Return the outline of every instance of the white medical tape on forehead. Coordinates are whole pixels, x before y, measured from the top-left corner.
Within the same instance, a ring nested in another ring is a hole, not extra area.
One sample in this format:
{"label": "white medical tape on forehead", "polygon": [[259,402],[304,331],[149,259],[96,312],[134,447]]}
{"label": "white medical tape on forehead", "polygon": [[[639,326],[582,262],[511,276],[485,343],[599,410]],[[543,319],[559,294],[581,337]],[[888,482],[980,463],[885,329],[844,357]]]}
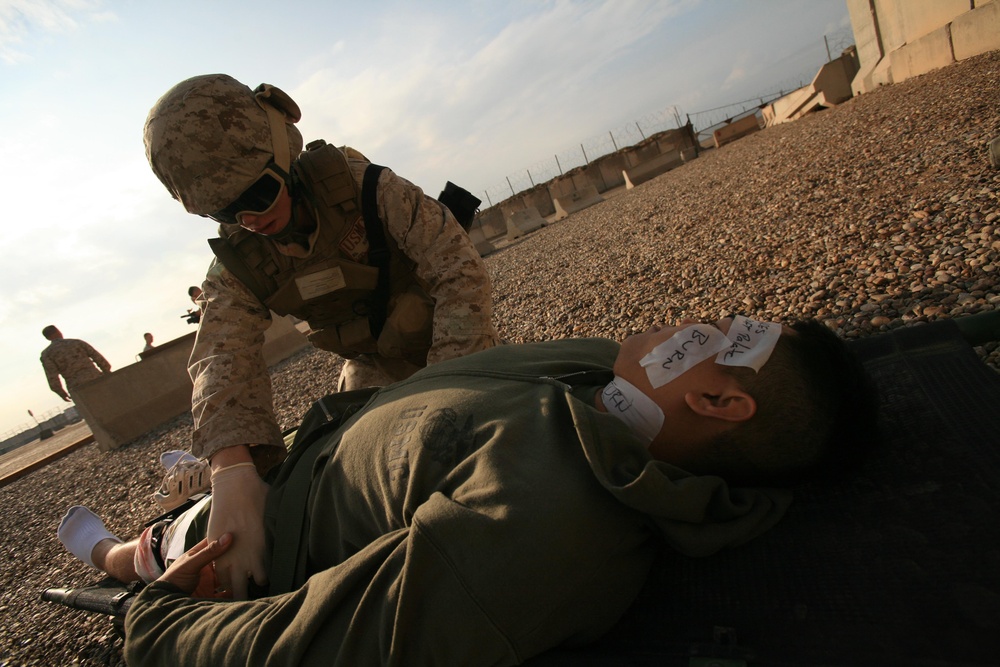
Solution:
{"label": "white medical tape on forehead", "polygon": [[622,378],[616,376],[604,389],[601,396],[603,404],[610,414],[615,415],[631,428],[636,435],[642,438],[647,446],[652,442],[662,427],[664,420],[664,414],[658,405],[650,398],[633,385]]}
{"label": "white medical tape on forehead", "polygon": [[653,388],[657,388],[666,384],[697,364],[731,347],[732,342],[716,327],[706,324],[694,324],[679,331],[666,341],[655,347],[640,360],[640,365],[645,368],[647,376]]}
{"label": "white medical tape on forehead", "polygon": [[716,363],[721,365],[750,367],[756,372],[765,364],[773,351],[780,337],[782,329],[781,324],[761,322],[741,316],[736,316],[733,321],[726,337],[732,342],[727,350],[720,352],[716,358]]}

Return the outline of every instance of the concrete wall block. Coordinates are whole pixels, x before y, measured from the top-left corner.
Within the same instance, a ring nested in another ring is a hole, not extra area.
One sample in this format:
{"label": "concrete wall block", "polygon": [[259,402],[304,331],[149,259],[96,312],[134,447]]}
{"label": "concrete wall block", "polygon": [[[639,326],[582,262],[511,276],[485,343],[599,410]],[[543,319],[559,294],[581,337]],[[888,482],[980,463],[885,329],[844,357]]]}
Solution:
{"label": "concrete wall block", "polygon": [[187,362],[194,342],[195,331],[182,337],[158,346],[157,352],[139,362],[124,367],[76,389],[73,393],[74,402],[90,428],[101,451],[115,449],[190,409],[192,385],[187,372]]}
{"label": "concrete wall block", "polygon": [[[187,371],[188,361],[196,334],[194,332],[160,345],[141,361],[124,367],[76,389],[73,393],[74,402],[90,428],[100,449],[106,451],[120,447],[175,417],[189,411],[191,407],[192,383]],[[266,363],[270,366],[309,345],[307,338],[285,317],[273,316],[272,326],[266,331],[263,355]]]}
{"label": "concrete wall block", "polygon": [[908,78],[926,73],[953,63],[955,59],[952,48],[950,25],[946,25],[889,54],[893,81],[900,82]]}
{"label": "concrete wall block", "polygon": [[622,171],[627,168],[627,160],[624,154],[620,153],[606,156],[598,161],[601,175],[606,190],[622,186],[624,182],[622,175]]}
{"label": "concrete wall block", "polygon": [[502,212],[499,206],[493,206],[485,211],[480,212],[477,216],[475,225],[478,223],[487,239],[491,239],[500,236],[506,232],[506,222]]}
{"label": "concrete wall block", "polygon": [[757,131],[761,130],[760,121],[755,114],[739,119],[721,128],[714,131],[713,136],[717,148],[730,142]]}
{"label": "concrete wall block", "polygon": [[575,191],[581,191],[593,186],[595,190],[603,185],[603,181],[599,177],[599,168],[592,162],[582,169],[574,174],[572,179]]}
{"label": "concrete wall block", "polygon": [[896,8],[900,15],[903,27],[903,36],[906,44],[910,44],[934,32],[970,10],[971,5],[969,0],[896,0]]}
{"label": "concrete wall block", "polygon": [[669,139],[661,139],[657,140],[656,145],[658,148],[660,154],[668,153],[677,150],[681,150],[684,146],[674,138]]}
{"label": "concrete wall block", "polygon": [[507,221],[507,238],[512,241],[521,236],[536,230],[544,226],[546,221],[540,215],[538,210],[532,207],[518,212],[512,215]]}
{"label": "concrete wall block", "polygon": [[861,69],[865,74],[860,73],[856,79],[860,82],[867,73],[871,71],[882,58],[883,54],[876,29],[875,18],[871,11],[869,0],[847,0],[847,6],[861,65]]}
{"label": "concrete wall block", "polygon": [[683,164],[680,151],[675,150],[670,153],[660,155],[625,172],[625,178],[633,187],[649,180]]}
{"label": "concrete wall block", "polygon": [[470,238],[481,257],[485,257],[496,250],[489,240],[485,236],[482,226],[474,223],[469,230],[469,234]]}
{"label": "concrete wall block", "polygon": [[555,212],[554,205],[547,189],[543,187],[534,189],[522,197],[526,208],[536,208],[542,217],[551,215]]}
{"label": "concrete wall block", "polygon": [[906,44],[905,31],[900,5],[908,0],[873,0],[876,15],[877,27],[881,39],[883,54],[883,58],[891,52]]}
{"label": "concrete wall block", "polygon": [[853,59],[845,56],[827,63],[823,66],[814,78],[812,86],[815,91],[823,93],[826,100],[837,103],[847,100],[852,96],[851,87],[851,79],[855,73]]}
{"label": "concrete wall block", "polygon": [[603,197],[597,192],[596,187],[591,184],[581,189],[573,192],[566,196],[557,198],[555,202],[557,219],[561,219],[573,213],[603,201]]}
{"label": "concrete wall block", "polygon": [[1000,3],[995,0],[982,4],[977,4],[976,8],[957,18],[953,22],[951,28],[951,36],[956,60],[961,60],[993,50],[1000,49]]}
{"label": "concrete wall block", "polygon": [[560,197],[567,196],[576,190],[572,177],[565,175],[552,180],[547,186],[550,196],[554,203]]}

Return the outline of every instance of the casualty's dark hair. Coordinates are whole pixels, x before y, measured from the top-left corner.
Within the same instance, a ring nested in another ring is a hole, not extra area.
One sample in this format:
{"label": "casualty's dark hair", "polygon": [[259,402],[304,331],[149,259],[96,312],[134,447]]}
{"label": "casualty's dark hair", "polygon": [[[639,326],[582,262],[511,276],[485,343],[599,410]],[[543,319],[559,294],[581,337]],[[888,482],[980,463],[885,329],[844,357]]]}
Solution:
{"label": "casualty's dark hair", "polygon": [[42,329],[42,336],[49,340],[52,340],[52,338],[58,330],[55,325],[48,325]]}
{"label": "casualty's dark hair", "polygon": [[758,373],[739,367],[727,368],[756,401],[757,411],[752,418],[713,441],[716,457],[730,460],[728,479],[732,483],[793,485],[800,482],[835,478],[857,467],[878,440],[878,399],[871,381],[859,360],[833,331],[815,320],[805,320],[789,325],[796,333],[782,335],[771,356]]}
{"label": "casualty's dark hair", "polygon": [[189,297],[194,296],[195,291],[200,289],[199,287],[195,286],[191,286],[188,290],[188,295]]}

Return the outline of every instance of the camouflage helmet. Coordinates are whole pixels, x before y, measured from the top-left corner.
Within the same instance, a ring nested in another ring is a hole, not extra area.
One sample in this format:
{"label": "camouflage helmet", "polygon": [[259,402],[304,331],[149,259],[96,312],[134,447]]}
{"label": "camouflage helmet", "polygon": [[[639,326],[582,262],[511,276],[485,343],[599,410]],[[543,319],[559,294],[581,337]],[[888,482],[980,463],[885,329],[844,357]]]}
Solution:
{"label": "camouflage helmet", "polygon": [[[147,158],[153,171],[175,199],[181,202],[188,212],[202,215],[216,212],[233,202],[254,183],[271,159],[286,171],[302,148],[302,136],[293,124],[301,118],[299,108],[289,96],[279,89],[262,83],[255,91],[224,73],[194,77],[177,84],[158,100],[149,113],[144,128],[144,141]],[[284,132],[271,131],[284,127]]]}

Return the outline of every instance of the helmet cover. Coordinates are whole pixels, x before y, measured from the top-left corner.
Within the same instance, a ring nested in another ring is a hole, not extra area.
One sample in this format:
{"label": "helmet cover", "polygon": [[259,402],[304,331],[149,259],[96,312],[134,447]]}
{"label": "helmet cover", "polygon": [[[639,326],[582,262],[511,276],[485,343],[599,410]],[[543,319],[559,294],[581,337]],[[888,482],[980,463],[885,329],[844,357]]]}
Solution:
{"label": "helmet cover", "polygon": [[[295,102],[281,90],[270,86],[259,87],[267,94],[259,94],[228,75],[212,74],[194,77],[177,84],[159,99],[149,113],[144,128],[144,141],[147,158],[153,171],[175,199],[181,202],[188,212],[202,215],[216,212],[233,202],[254,183],[274,156],[274,146],[285,142],[272,141],[271,126],[265,106],[271,106],[271,116],[283,117],[289,152],[288,160],[294,160],[302,149],[302,136],[293,124],[302,116]],[[278,158],[279,165],[287,160]]]}

